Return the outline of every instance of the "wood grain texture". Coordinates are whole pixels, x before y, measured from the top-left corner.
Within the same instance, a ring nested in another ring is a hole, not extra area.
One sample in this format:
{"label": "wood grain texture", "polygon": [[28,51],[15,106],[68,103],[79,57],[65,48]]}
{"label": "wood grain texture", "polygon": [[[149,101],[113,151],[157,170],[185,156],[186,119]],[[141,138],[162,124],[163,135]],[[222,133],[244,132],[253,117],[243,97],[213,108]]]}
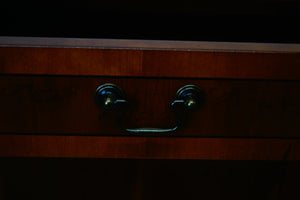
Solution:
{"label": "wood grain texture", "polygon": [[131,76],[154,77],[173,77],[206,78],[223,78],[246,79],[269,79],[300,80],[300,53],[282,53],[229,52],[199,51],[181,51],[159,50],[100,49],[66,48],[8,47],[0,47],[0,73],[7,74],[35,74],[68,75],[88,75],[111,76]]}
{"label": "wood grain texture", "polygon": [[24,76],[6,75],[0,77],[0,108],[1,112],[0,119],[0,133],[45,134],[114,135],[129,135],[116,129],[115,120],[120,112],[103,112],[96,107],[93,98],[93,93],[98,86],[105,83],[114,83],[118,85],[124,90],[126,97],[130,104],[130,108],[123,121],[123,126],[127,128],[146,127],[152,127],[169,128],[174,125],[175,121],[170,105],[174,99],[176,91],[181,87],[187,84],[195,84],[204,89],[206,100],[202,108],[190,114],[183,128],[171,136],[193,136],[212,137],[216,136],[229,137],[300,137],[300,115],[300,94],[300,81],[268,81],[222,80],[180,79],[160,79],[85,77],[51,76]]}
{"label": "wood grain texture", "polygon": [[75,136],[36,136],[0,135],[0,156],[5,157],[71,157],[76,158],[123,158],[146,159],[199,159],[222,160],[289,160],[300,161],[300,140],[261,139],[217,139],[183,138],[173,138],[165,137],[158,138],[148,137],[97,137]]}

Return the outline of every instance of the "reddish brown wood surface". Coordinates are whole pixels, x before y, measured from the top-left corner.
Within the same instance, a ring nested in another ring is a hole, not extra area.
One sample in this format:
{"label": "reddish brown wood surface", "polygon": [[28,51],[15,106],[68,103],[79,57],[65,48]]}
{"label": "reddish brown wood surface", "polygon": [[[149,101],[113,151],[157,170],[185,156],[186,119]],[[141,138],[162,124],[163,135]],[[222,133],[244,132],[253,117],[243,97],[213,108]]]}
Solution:
{"label": "reddish brown wood surface", "polygon": [[57,157],[114,158],[173,159],[201,159],[224,160],[300,160],[300,140],[261,139],[204,139],[197,138],[143,137],[104,137],[70,136],[39,136],[5,135],[0,135],[0,156],[11,157]]}
{"label": "reddish brown wood surface", "polygon": [[89,75],[112,76],[133,76],[156,77],[186,77],[209,78],[225,78],[248,79],[288,79],[293,80],[300,79],[300,52],[271,52],[267,53],[261,52],[214,52],[213,50],[205,51],[183,51],[161,50],[139,50],[117,49],[95,49],[73,48],[11,47],[0,47],[0,73],[11,74],[45,74],[68,75]]}
{"label": "reddish brown wood surface", "polygon": [[0,108],[1,112],[0,119],[0,133],[49,134],[79,134],[86,135],[90,134],[107,135],[129,135],[116,128],[115,121],[119,112],[103,112],[96,107],[93,98],[93,93],[98,86],[108,82],[117,84],[123,89],[130,104],[130,108],[123,120],[123,126],[128,128],[145,127],[153,127],[168,128],[174,125],[175,121],[173,114],[170,109],[170,104],[174,99],[176,91],[185,84],[194,84],[204,89],[206,100],[202,108],[190,114],[183,128],[172,136],[220,136],[231,137],[235,136],[242,137],[300,137],[300,104],[300,81],[262,81],[226,80],[175,79],[108,78],[98,77],[74,77],[42,76],[0,76]]}

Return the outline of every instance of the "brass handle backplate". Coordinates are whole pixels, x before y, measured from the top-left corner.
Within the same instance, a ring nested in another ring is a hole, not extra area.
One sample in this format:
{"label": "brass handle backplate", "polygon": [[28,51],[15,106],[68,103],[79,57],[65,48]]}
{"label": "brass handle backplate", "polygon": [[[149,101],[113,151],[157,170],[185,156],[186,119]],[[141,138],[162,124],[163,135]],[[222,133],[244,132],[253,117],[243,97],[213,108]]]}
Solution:
{"label": "brass handle backplate", "polygon": [[184,117],[188,112],[193,111],[199,109],[203,105],[204,101],[204,93],[202,89],[197,86],[193,85],[186,85],[182,87],[176,92],[174,100],[171,104],[171,108],[176,118],[177,122],[175,126],[170,128],[162,129],[164,128],[124,128],[121,124],[122,119],[124,115],[129,108],[129,103],[125,98],[125,94],[119,86],[110,83],[106,83],[98,87],[94,93],[94,100],[97,106],[101,109],[106,111],[115,110],[121,110],[116,122],[117,127],[122,130],[136,135],[143,135],[161,133],[170,133],[182,127],[182,122]]}

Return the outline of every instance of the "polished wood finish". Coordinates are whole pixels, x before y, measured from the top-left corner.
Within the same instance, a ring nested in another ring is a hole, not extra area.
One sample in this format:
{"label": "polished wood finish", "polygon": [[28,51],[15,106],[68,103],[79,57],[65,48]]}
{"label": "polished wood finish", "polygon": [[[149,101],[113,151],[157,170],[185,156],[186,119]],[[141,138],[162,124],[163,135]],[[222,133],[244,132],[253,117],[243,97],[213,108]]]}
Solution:
{"label": "polished wood finish", "polygon": [[111,76],[131,76],[154,77],[218,78],[251,79],[269,79],[296,80],[300,79],[300,73],[299,69],[300,61],[300,52],[250,52],[245,52],[215,51],[211,50],[205,51],[183,51],[165,50],[111,49],[71,48],[21,47],[0,47],[0,73],[7,74],[36,74],[59,75],[88,75]]}
{"label": "polished wood finish", "polygon": [[[190,49],[186,49],[189,44],[166,42],[161,46],[159,42],[155,43],[142,42],[139,47],[126,46],[127,40],[118,48],[118,41],[108,47],[106,41],[99,41],[90,47],[79,40],[72,44],[59,46],[59,42],[54,45],[23,44],[20,48],[9,42],[0,47],[0,92],[1,96],[0,157],[66,157],[158,159],[262,160],[299,160],[299,130],[300,75],[299,71],[300,53],[297,45],[290,46],[286,45],[254,45],[224,44],[215,50],[214,43],[196,43]],[[192,113],[184,128],[169,137],[125,137],[127,134],[116,129],[115,120],[118,112],[102,112],[95,106],[92,95],[97,86],[109,82],[114,83],[122,87],[131,106],[124,122],[125,127],[142,127],[146,126],[167,128],[175,122],[169,107],[178,88],[187,84],[194,84],[203,88],[206,95],[205,104],[198,112]],[[200,138],[198,137],[217,137],[238,137],[236,138]]]}
{"label": "polished wood finish", "polygon": [[185,84],[195,84],[203,89],[207,99],[201,109],[191,113],[187,119],[183,128],[170,136],[194,136],[211,137],[215,136],[230,137],[299,137],[300,111],[300,82],[296,81],[221,80],[191,79],[158,79],[90,77],[48,76],[25,76],[5,75],[0,78],[1,113],[0,120],[0,133],[38,134],[105,135],[129,135],[116,128],[115,121],[119,112],[104,112],[96,107],[93,98],[93,93],[98,86],[105,83],[115,83],[122,88],[131,106],[124,119],[123,126],[128,128],[143,127],[155,127],[168,128],[174,125],[175,121],[173,114],[170,108],[170,104],[174,99],[176,91]]}
{"label": "polished wood finish", "polygon": [[219,42],[197,41],[185,41],[163,40],[140,40],[118,39],[102,39],[80,38],[61,38],[31,37],[8,37],[0,36],[0,46],[5,47],[40,47],[83,48],[106,49],[125,49],[148,50],[160,50],[183,51],[202,51],[225,52],[231,52],[274,53],[300,53],[300,44],[271,43],[257,43],[235,42]]}
{"label": "polished wood finish", "polygon": [[5,157],[44,157],[77,158],[123,158],[146,159],[197,159],[220,160],[279,160],[300,161],[300,140],[261,139],[229,139],[195,138],[145,137],[105,137],[71,136],[36,136],[14,135],[0,135],[0,156]]}
{"label": "polished wood finish", "polygon": [[[134,200],[149,199],[299,199],[300,157],[300,93],[300,55],[299,44],[258,44],[123,40],[19,38],[0,37],[0,199],[52,199],[130,199]],[[163,37],[167,33],[174,38],[180,35],[182,39],[202,38],[244,41],[288,41],[296,43],[299,39],[296,28],[298,11],[296,2],[268,1],[267,7],[259,3],[243,2],[233,6],[209,3],[214,11],[198,15],[182,15],[182,11],[204,12],[207,8],[206,3],[195,10],[188,2],[188,7],[175,3],[176,18],[168,13],[157,17],[151,5],[142,9],[152,10],[149,16],[137,14],[128,17],[132,6],[126,3],[125,14],[109,13],[116,8],[116,2],[109,3],[110,11],[105,14],[106,4],[65,4],[67,9],[60,12],[55,2],[51,2],[51,14],[45,18],[44,9],[40,9],[27,2],[17,10],[3,9],[8,26],[2,23],[2,33],[13,33],[35,35],[37,30],[40,35],[58,35],[71,30],[72,36],[89,32],[89,36],[124,37],[137,37],[141,33],[146,37]],[[168,128],[175,122],[169,106],[177,89],[186,84],[197,84],[205,90],[206,101],[202,109],[190,115],[184,128],[168,137],[134,137],[115,129],[115,119],[118,113],[101,112],[94,104],[92,97],[97,86],[107,82],[116,83],[123,88],[131,105],[124,122],[125,127],[151,126]],[[285,34],[278,37],[277,30],[284,30]],[[162,3],[163,10],[171,6]],[[34,18],[29,17],[28,13],[34,14]],[[124,9],[120,3],[117,9]],[[249,17],[243,17],[245,11]],[[99,13],[99,5],[103,10]],[[77,12],[73,10],[78,5]]]}

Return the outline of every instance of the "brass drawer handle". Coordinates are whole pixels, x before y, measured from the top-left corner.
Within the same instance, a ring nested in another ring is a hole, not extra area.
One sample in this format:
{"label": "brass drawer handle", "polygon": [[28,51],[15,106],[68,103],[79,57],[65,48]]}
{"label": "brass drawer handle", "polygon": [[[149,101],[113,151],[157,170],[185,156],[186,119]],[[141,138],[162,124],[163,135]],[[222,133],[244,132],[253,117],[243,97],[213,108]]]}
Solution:
{"label": "brass drawer handle", "polygon": [[120,87],[114,84],[106,83],[98,87],[94,93],[94,100],[97,106],[101,109],[106,111],[117,110],[122,110],[117,118],[116,123],[117,127],[122,130],[134,134],[140,134],[165,133],[169,133],[174,131],[182,127],[182,123],[183,119],[189,111],[193,111],[200,108],[204,102],[204,93],[202,89],[197,86],[193,85],[186,85],[180,88],[177,92],[174,100],[171,104],[171,108],[176,118],[177,123],[174,127],[165,129],[159,128],[124,128],[121,124],[122,119],[129,107],[129,104],[125,97],[124,93]]}

